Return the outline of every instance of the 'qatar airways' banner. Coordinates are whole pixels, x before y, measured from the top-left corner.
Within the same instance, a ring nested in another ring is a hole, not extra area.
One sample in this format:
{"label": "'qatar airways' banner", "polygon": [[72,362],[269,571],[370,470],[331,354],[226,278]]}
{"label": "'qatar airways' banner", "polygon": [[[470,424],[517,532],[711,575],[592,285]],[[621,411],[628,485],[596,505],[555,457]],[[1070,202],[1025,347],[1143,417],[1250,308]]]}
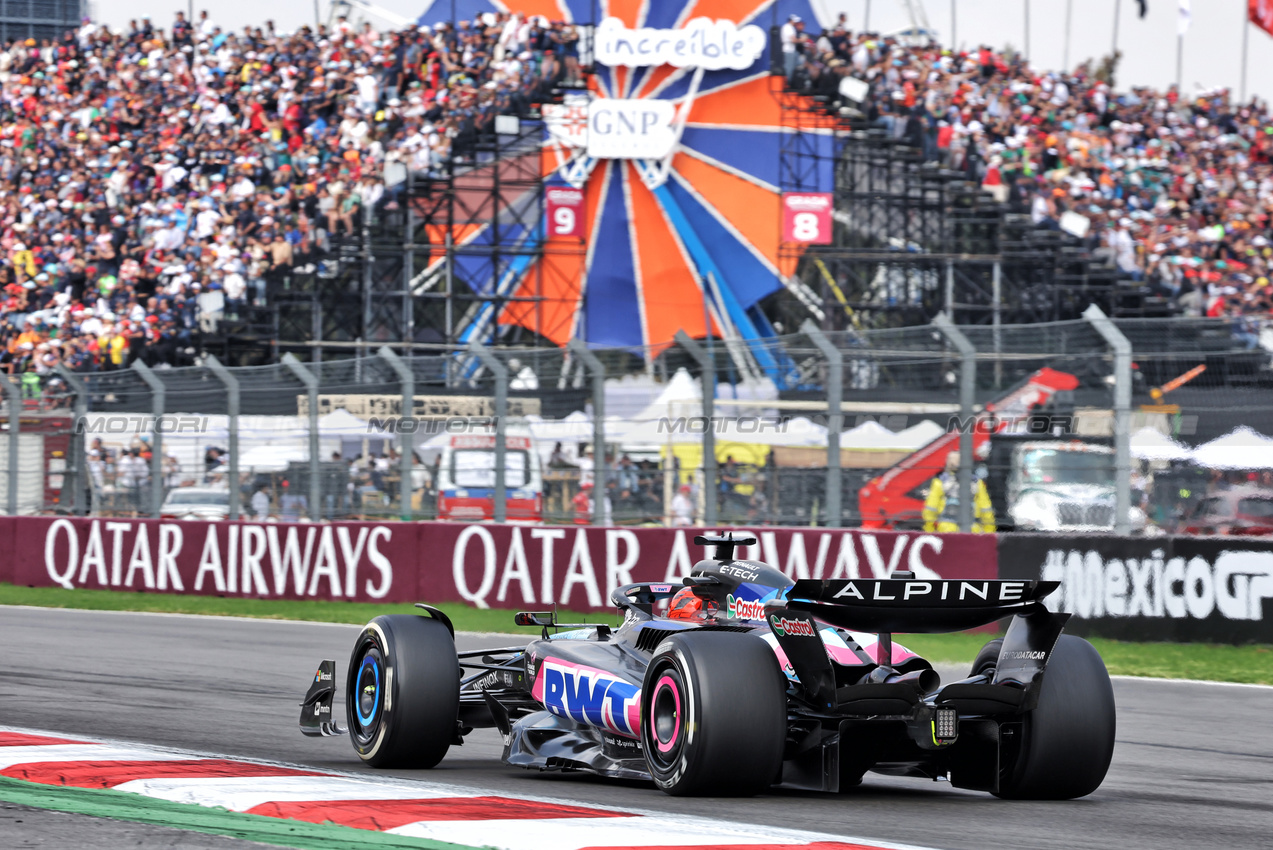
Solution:
{"label": "'qatar airways' banner", "polygon": [[[676,581],[689,574],[695,563],[715,554],[693,544],[693,537],[704,532],[696,529],[649,529],[431,524],[426,534],[430,551],[436,552],[445,573],[431,588],[449,595],[432,598],[464,600],[478,607],[509,608],[556,605],[580,610],[613,608],[608,597],[615,588],[637,581]],[[896,569],[913,569],[919,578],[997,578],[994,536],[916,534],[880,532],[769,529],[755,532],[734,532],[757,537],[757,545],[739,547],[736,558],[769,562],[793,578],[883,578]],[[426,568],[430,576],[438,575],[437,565]]]}
{"label": "'qatar airways' banner", "polygon": [[0,578],[21,585],[124,590],[289,599],[346,599],[358,601],[408,601],[416,594],[412,566],[417,548],[418,527],[409,524],[337,523],[332,524],[172,522],[149,520],[22,517],[7,520],[0,528],[0,544],[9,555],[0,566]]}
{"label": "'qatar airways' banner", "polygon": [[[0,580],[29,585],[269,598],[404,602],[464,601],[481,608],[535,608],[555,605],[578,610],[610,610],[610,592],[633,581],[676,581],[710,554],[692,543],[696,529],[603,528],[425,523],[214,523],[41,517],[0,519]],[[998,575],[995,537],[859,531],[769,529],[753,533],[759,543],[739,549],[738,557],[769,562],[794,578],[882,578],[897,569],[911,569],[921,578],[994,578]]]}

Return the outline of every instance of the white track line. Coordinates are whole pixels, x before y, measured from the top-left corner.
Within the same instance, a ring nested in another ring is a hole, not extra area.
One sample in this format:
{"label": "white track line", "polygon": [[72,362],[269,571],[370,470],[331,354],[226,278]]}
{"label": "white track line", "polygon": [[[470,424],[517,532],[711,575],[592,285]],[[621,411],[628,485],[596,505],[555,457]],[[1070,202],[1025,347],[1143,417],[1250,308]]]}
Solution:
{"label": "white track line", "polygon": [[366,799],[399,800],[454,797],[458,794],[439,789],[404,784],[395,786],[334,776],[283,776],[279,777],[261,777],[153,779],[137,779],[114,786],[115,790],[131,792],[175,802],[244,811],[268,802],[333,801]]}
{"label": "white track line", "polygon": [[20,765],[48,762],[75,761],[157,761],[174,759],[174,755],[149,748],[129,746],[113,746],[93,743],[87,745],[63,744],[0,746],[0,770]]}
{"label": "white track line", "polygon": [[484,821],[422,821],[391,829],[388,833],[455,843],[521,850],[576,850],[588,847],[680,847],[696,845],[743,848],[749,845],[799,845],[823,842],[864,845],[891,850],[921,850],[911,846],[869,839],[847,838],[812,832],[697,818],[653,814],[634,818],[515,819]]}

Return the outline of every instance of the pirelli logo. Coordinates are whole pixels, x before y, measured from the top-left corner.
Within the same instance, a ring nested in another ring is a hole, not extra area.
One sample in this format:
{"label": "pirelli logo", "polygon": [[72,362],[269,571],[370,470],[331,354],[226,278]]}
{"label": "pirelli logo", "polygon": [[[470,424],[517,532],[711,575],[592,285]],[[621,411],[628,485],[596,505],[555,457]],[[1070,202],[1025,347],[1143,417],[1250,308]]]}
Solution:
{"label": "pirelli logo", "polygon": [[923,603],[990,604],[994,605],[1024,602],[1031,598],[1028,592],[1034,582],[991,580],[984,581],[946,580],[925,581],[917,580],[846,580],[827,582],[822,598],[837,601]]}

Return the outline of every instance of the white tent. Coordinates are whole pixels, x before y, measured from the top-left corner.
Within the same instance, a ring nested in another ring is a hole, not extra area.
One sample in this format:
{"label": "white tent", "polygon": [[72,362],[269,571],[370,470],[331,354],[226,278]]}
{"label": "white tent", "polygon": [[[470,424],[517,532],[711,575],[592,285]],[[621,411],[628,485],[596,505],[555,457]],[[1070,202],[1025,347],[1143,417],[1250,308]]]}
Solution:
{"label": "white tent", "polygon": [[828,435],[828,429],[824,426],[816,423],[805,417],[794,417],[786,422],[786,426],[781,432],[770,432],[760,435],[764,438],[757,441],[772,446],[792,446],[821,447],[827,445]]}
{"label": "white tent", "polygon": [[1193,462],[1199,466],[1211,469],[1234,469],[1238,470],[1259,469],[1273,469],[1273,439],[1257,432],[1245,425],[1224,436],[1211,441],[1195,449],[1192,455]]}
{"label": "white tent", "polygon": [[1175,461],[1188,459],[1191,455],[1191,450],[1153,428],[1146,427],[1141,429],[1131,436],[1130,441],[1131,455],[1136,458],[1149,461]]}
{"label": "white tent", "polygon": [[238,463],[241,472],[280,472],[286,470],[290,462],[305,462],[309,459],[307,446],[267,445],[257,445],[241,453]]}
{"label": "white tent", "polygon": [[915,425],[896,433],[898,441],[906,448],[919,449],[946,433],[945,429],[937,423],[931,420],[923,420]]}
{"label": "white tent", "polygon": [[[350,413],[343,408],[339,408],[318,418],[319,436],[326,437],[360,438],[364,437],[384,439],[392,435],[377,428],[373,428],[369,423]],[[306,420],[305,427],[309,425]]]}
{"label": "white tent", "polygon": [[632,422],[641,423],[657,420],[664,417],[702,417],[702,395],[700,382],[694,379],[686,369],[682,368],[677,371],[655,399],[640,412],[630,418]]}
{"label": "white tent", "polygon": [[869,420],[844,432],[840,436],[841,449],[888,449],[905,448],[896,444],[898,435],[873,420]]}
{"label": "white tent", "polygon": [[[674,416],[701,415],[701,411],[692,403],[701,399],[701,382],[682,367],[665,383],[656,382],[650,374],[629,375],[605,380],[606,409],[609,414],[638,421],[655,416],[666,416],[668,402],[691,402],[673,411]],[[729,405],[731,412],[752,412],[766,409],[765,403],[778,399],[778,389],[768,377],[731,383],[717,383],[716,398],[723,401],[754,401],[755,405]]]}

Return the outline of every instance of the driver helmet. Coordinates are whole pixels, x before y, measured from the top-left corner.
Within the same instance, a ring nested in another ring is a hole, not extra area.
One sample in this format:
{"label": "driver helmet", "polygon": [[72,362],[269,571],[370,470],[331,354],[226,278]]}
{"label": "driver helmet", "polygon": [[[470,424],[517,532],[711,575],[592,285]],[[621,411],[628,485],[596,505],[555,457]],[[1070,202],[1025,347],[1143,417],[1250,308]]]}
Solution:
{"label": "driver helmet", "polygon": [[667,615],[668,619],[689,620],[699,620],[707,618],[717,607],[713,600],[705,601],[693,593],[693,588],[684,588],[671,598]]}

